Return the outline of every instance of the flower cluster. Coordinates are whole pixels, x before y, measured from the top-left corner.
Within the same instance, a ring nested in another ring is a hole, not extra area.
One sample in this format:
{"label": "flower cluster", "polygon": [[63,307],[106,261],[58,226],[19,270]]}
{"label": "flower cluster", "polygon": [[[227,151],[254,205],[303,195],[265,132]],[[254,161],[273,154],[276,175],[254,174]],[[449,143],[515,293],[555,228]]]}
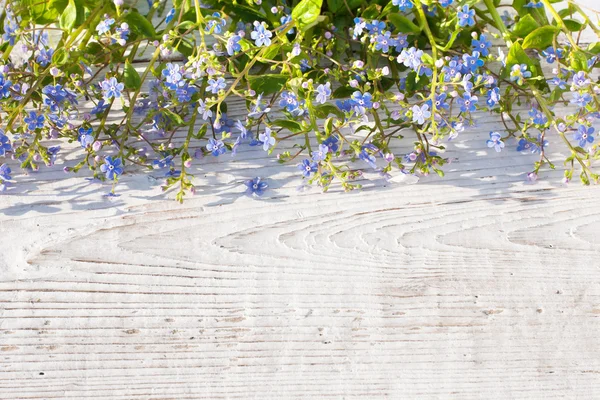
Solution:
{"label": "flower cluster", "polygon": [[[299,178],[327,189],[336,181],[346,190],[357,188],[368,170],[389,179],[395,168],[403,174],[443,176],[447,143],[476,122],[475,113],[496,113],[502,122],[481,146],[494,153],[508,150],[539,156],[527,178],[536,177],[543,167],[555,168],[546,151],[550,143],[562,141],[567,148],[565,180],[570,181],[577,170],[584,184],[599,180],[590,163],[600,157],[595,138],[600,106],[600,87],[597,76],[599,44],[582,45],[574,34],[588,27],[598,34],[600,30],[579,6],[569,2],[569,13],[555,9],[551,1],[515,2],[501,16],[491,0],[482,3],[451,0],[390,0],[365,6],[359,2],[301,0],[291,9],[284,0],[254,1],[255,8],[224,0],[174,2],[178,8],[165,8],[165,2],[150,1],[145,13],[122,0],[51,2],[42,11],[9,0],[1,29],[0,100],[3,114],[0,126],[0,156],[7,159],[0,166],[0,191],[11,188],[15,166],[31,171],[57,164],[64,141],[80,144],[82,157],[76,164],[63,167],[66,172],[76,172],[87,166],[96,180],[112,182],[112,195],[118,181],[129,168],[145,167],[164,172],[164,189],[177,188],[177,199],[194,190],[191,165],[234,156],[243,148],[276,155],[279,162],[296,164]],[[270,185],[263,178],[243,179],[249,195],[261,196]],[[400,140],[410,130],[415,141],[397,157]],[[245,104],[245,113],[227,111],[233,105]],[[142,51],[150,55],[147,63],[136,63]],[[58,28],[60,40],[47,33]],[[292,140],[291,150],[280,143]],[[555,17],[551,25],[544,10]],[[493,51],[493,41],[504,45]]]}

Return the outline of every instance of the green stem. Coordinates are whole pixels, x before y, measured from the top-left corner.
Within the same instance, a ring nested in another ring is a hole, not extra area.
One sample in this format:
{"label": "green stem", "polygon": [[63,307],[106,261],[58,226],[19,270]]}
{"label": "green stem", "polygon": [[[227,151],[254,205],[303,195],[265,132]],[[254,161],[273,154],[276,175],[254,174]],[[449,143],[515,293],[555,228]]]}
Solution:
{"label": "green stem", "polygon": [[564,33],[574,49],[579,50],[579,46],[578,45],[571,35],[563,20],[548,0],[541,0],[544,5],[550,12],[554,18],[558,25]]}
{"label": "green stem", "polygon": [[508,47],[512,46],[512,42],[511,38],[510,33],[506,27],[495,7],[492,0],[484,0],[487,9],[495,23],[497,29],[501,32],[503,39],[506,43]]}

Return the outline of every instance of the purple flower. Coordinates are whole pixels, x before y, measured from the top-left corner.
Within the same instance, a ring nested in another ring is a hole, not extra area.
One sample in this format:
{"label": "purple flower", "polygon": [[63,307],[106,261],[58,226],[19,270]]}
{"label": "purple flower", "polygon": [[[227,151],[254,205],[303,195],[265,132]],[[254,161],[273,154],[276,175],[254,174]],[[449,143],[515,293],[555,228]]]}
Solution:
{"label": "purple flower", "polygon": [[500,133],[496,132],[490,132],[490,138],[487,142],[487,147],[490,148],[494,148],[496,152],[500,152],[505,146],[504,142],[501,140],[501,136]]}
{"label": "purple flower", "polygon": [[416,124],[420,125],[424,124],[425,120],[431,117],[431,113],[429,110],[429,105],[427,104],[423,104],[420,108],[417,104],[412,107],[412,114],[413,112],[412,119],[413,123],[418,123]]}
{"label": "purple flower", "polygon": [[255,177],[257,178],[251,179],[246,181],[245,184],[247,187],[247,194],[250,195],[262,196],[267,188],[268,188],[268,184],[266,182],[262,181],[260,177]]}
{"label": "purple flower", "polygon": [[474,18],[475,14],[475,10],[471,10],[468,5],[464,5],[461,12],[460,10],[457,15],[458,17],[458,22],[459,26],[463,27],[467,26],[471,26],[475,25],[475,21]]}
{"label": "purple flower", "polygon": [[325,85],[321,84],[317,87],[316,91],[317,91],[316,101],[319,103],[324,104],[328,99],[332,92],[331,89],[331,85],[328,81]]}
{"label": "purple flower", "polygon": [[578,143],[580,147],[584,147],[587,143],[592,143],[594,142],[594,138],[592,134],[594,133],[595,129],[592,127],[588,127],[584,125],[580,125],[577,131],[573,136],[574,140],[578,141]]}
{"label": "purple flower", "polygon": [[224,141],[213,139],[215,138],[209,138],[209,141],[206,147],[207,150],[212,153],[212,155],[216,157],[226,152],[226,148],[223,142]]}
{"label": "purple flower", "polygon": [[53,49],[47,49],[43,48],[39,50],[36,60],[38,64],[44,67],[47,66],[50,62],[53,55],[54,51]]}
{"label": "purple flower", "polygon": [[119,83],[115,77],[111,77],[104,80],[101,84],[104,99],[107,101],[114,97],[115,98],[121,98],[121,91],[124,90],[124,83]]}
{"label": "purple flower", "polygon": [[276,141],[275,137],[271,136],[271,129],[267,126],[264,133],[259,134],[259,139],[263,144],[263,150],[268,151],[271,147],[275,145]]}
{"label": "purple flower", "polygon": [[198,102],[198,113],[202,116],[201,118],[205,121],[212,117],[212,112],[208,106],[207,108],[207,106],[203,100],[199,99]]}
{"label": "purple flower", "polygon": [[106,178],[110,180],[114,180],[123,173],[122,162],[119,158],[113,160],[113,157],[107,156],[104,164],[100,166],[101,173],[105,173]]}
{"label": "purple flower", "polygon": [[312,162],[308,159],[304,159],[301,164],[298,165],[298,168],[302,173],[304,177],[309,177],[310,175],[318,170],[318,166],[316,162]]}
{"label": "purple flower", "polygon": [[251,33],[251,37],[255,42],[256,46],[269,46],[271,43],[272,32],[269,31],[265,22],[261,22],[255,21],[254,24],[254,29]]}
{"label": "purple flower", "polygon": [[366,148],[363,147],[363,148],[359,154],[358,157],[365,162],[375,169],[377,168],[375,156],[369,153]]}

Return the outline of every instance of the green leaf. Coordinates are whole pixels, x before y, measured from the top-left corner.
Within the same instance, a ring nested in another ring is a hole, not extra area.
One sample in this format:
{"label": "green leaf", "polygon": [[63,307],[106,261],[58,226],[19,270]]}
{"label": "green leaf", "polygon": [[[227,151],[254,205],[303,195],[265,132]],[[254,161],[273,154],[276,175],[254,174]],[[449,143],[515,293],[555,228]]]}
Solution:
{"label": "green leaf", "polygon": [[181,116],[167,109],[162,109],[161,112],[168,118],[177,125],[183,125],[184,121]]}
{"label": "green leaf", "polygon": [[362,17],[366,19],[375,19],[379,16],[380,12],[380,6],[377,5],[379,4],[372,4],[364,10],[362,14]]}
{"label": "green leaf", "polygon": [[581,31],[584,27],[585,25],[578,21],[570,19],[563,19],[563,21],[567,29],[572,32],[576,32]]}
{"label": "green leaf", "polygon": [[338,116],[338,117],[343,118],[343,112],[338,108],[332,104],[326,103],[324,104],[318,105],[314,107],[314,111],[317,118],[324,118],[330,115],[331,114]]}
{"label": "green leaf", "polygon": [[421,31],[420,27],[415,24],[410,20],[406,17],[400,14],[396,13],[391,13],[393,14],[388,15],[388,19],[396,28],[399,32],[406,33],[420,33]]}
{"label": "green leaf", "polygon": [[297,122],[291,120],[283,119],[279,119],[274,121],[273,122],[272,120],[271,125],[278,126],[287,129],[293,133],[297,133],[302,131],[302,126]]}
{"label": "green leaf", "polygon": [[513,65],[518,64],[526,64],[530,70],[533,65],[531,59],[525,52],[519,43],[514,43],[511,47],[507,56],[506,67],[509,71]]}
{"label": "green leaf", "polygon": [[529,48],[544,49],[550,45],[551,45],[555,37],[560,29],[558,27],[547,25],[536,29],[527,35],[524,40],[522,46],[524,49]]}
{"label": "green leaf", "polygon": [[70,30],[74,27],[77,20],[77,7],[74,0],[69,0],[67,7],[65,8],[63,12],[60,16],[60,25],[63,29]]}
{"label": "green leaf", "polygon": [[124,69],[124,83],[126,88],[131,89],[138,89],[141,85],[141,79],[137,71],[129,61],[126,61]]}
{"label": "green leaf", "polygon": [[539,27],[538,22],[529,14],[527,14],[518,21],[513,29],[512,33],[514,37],[519,38],[523,38],[525,37]]}
{"label": "green leaf", "polygon": [[588,51],[594,54],[600,54],[600,42],[596,42],[594,43],[589,44],[587,50]]}
{"label": "green leaf", "polygon": [[291,14],[293,19],[300,30],[304,30],[305,27],[316,21],[320,14],[321,9],[323,0],[302,0],[293,9]]}
{"label": "green leaf", "polygon": [[347,98],[351,96],[357,89],[350,87],[346,86],[342,86],[334,90],[332,97],[336,99],[343,98]]}
{"label": "green leaf", "polygon": [[154,26],[146,18],[136,11],[131,11],[125,15],[125,20],[133,30],[147,38],[156,38],[156,32]]}
{"label": "green leaf", "polygon": [[250,76],[249,75],[248,79],[250,86],[257,94],[269,94],[274,93],[280,91],[284,87],[286,83],[289,78],[287,75],[269,74],[264,74],[266,75]]}
{"label": "green leaf", "polygon": [[575,51],[572,51],[569,55],[570,67],[577,71],[586,71],[588,70],[587,63],[587,59],[586,54],[579,50]]}

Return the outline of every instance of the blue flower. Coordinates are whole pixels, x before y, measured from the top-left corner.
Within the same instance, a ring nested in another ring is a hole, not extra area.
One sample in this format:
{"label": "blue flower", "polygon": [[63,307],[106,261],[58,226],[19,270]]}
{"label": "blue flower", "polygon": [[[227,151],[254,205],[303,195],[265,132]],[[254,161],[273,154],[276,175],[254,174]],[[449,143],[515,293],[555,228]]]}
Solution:
{"label": "blue flower", "polygon": [[392,4],[399,7],[400,11],[405,12],[413,8],[413,3],[409,0],[392,0]]}
{"label": "blue flower", "polygon": [[478,51],[482,54],[481,55],[485,57],[489,55],[489,50],[492,46],[492,45],[491,41],[487,40],[487,38],[485,34],[481,34],[479,38],[479,40],[475,39],[472,40],[472,46],[474,50]]}
{"label": "blue flower", "polygon": [[588,103],[592,101],[592,98],[589,93],[584,93],[586,94],[582,95],[578,92],[574,92],[573,95],[573,99],[571,100],[571,104],[573,104],[581,108],[586,107]]}
{"label": "blue flower", "polygon": [[269,46],[271,43],[272,32],[269,31],[265,22],[261,22],[255,21],[254,24],[254,29],[251,33],[251,37],[255,42],[256,46]]}
{"label": "blue flower", "polygon": [[555,77],[551,79],[547,82],[550,84],[556,85],[559,88],[563,90],[567,89],[566,88],[566,82],[561,79],[557,77]]}
{"label": "blue flower", "polygon": [[498,87],[494,87],[487,92],[487,98],[486,102],[490,108],[496,106],[500,100],[501,97],[499,88]]}
{"label": "blue flower", "polygon": [[337,136],[329,136],[328,138],[324,140],[322,144],[327,146],[331,152],[336,152],[338,149],[339,148],[338,143],[339,140],[338,140]]}
{"label": "blue flower", "polygon": [[264,133],[259,134],[259,140],[262,142],[263,146],[263,150],[268,151],[271,147],[275,145],[276,141],[275,137],[271,136],[271,129],[267,126]]}
{"label": "blue flower", "polygon": [[209,138],[209,142],[206,146],[207,150],[212,153],[212,155],[216,157],[226,152],[226,148],[223,141],[214,139],[215,138]]}
{"label": "blue flower", "polygon": [[173,8],[171,8],[166,16],[165,20],[166,21],[164,22],[168,24],[175,16],[176,10]]}
{"label": "blue flower", "polygon": [[0,156],[4,156],[6,155],[6,151],[10,151],[11,149],[11,144],[9,138],[5,135],[3,130],[0,129]]}
{"label": "blue flower", "polygon": [[454,0],[440,0],[440,5],[445,8],[451,5],[451,3],[452,5]]}
{"label": "blue flower", "polygon": [[179,82],[182,78],[182,74],[183,72],[181,66],[177,64],[167,63],[166,68],[162,72],[162,76],[166,77],[166,81],[165,85],[171,89],[175,90]]}
{"label": "blue flower", "polygon": [[[292,17],[289,15],[285,15],[280,18],[280,22],[282,26],[287,24],[291,22],[292,21]],[[288,34],[293,34],[295,31],[295,29],[293,28],[287,31]]]}
{"label": "blue flower", "polygon": [[207,108],[207,106],[203,100],[199,99],[198,102],[198,113],[201,114],[203,120],[206,121],[210,118],[212,117],[212,112],[208,106]]}
{"label": "blue flower", "polygon": [[94,141],[93,132],[93,128],[88,128],[80,127],[78,130],[79,135],[79,139],[78,139],[82,147],[85,148],[92,145]]}
{"label": "blue flower", "polygon": [[364,93],[364,94],[359,91],[355,91],[352,95],[351,97],[354,102],[358,107],[365,108],[372,108],[373,104],[372,101],[372,97],[371,93]]}
{"label": "blue flower", "polygon": [[5,80],[4,76],[0,75],[0,97],[4,98],[9,97],[10,97],[10,89],[12,85],[12,81]]}
{"label": "blue flower", "polygon": [[316,92],[317,92],[316,99],[317,102],[322,104],[326,103],[328,99],[332,92],[330,87],[331,87],[330,81],[329,83],[328,81],[325,85],[321,84],[317,87]]}
{"label": "blue flower", "polygon": [[262,102],[262,94],[258,94],[256,101],[254,102],[252,106],[251,111],[248,115],[248,117],[253,118],[257,118],[264,114],[269,112],[271,110],[268,106],[268,105]]}
{"label": "blue flower", "polygon": [[174,156],[170,155],[160,160],[153,160],[152,164],[154,169],[162,169],[167,167],[172,168],[170,167],[175,167],[175,164],[173,160]]}
{"label": "blue flower", "polygon": [[373,35],[381,33],[385,29],[386,25],[383,21],[374,20],[371,22],[366,24],[365,26],[369,33]]}
{"label": "blue flower", "polygon": [[364,146],[358,156],[359,158],[365,162],[370,166],[375,169],[377,168],[375,155],[370,154]]}
{"label": "blue flower", "polygon": [[528,8],[541,8],[543,7],[543,3],[541,1],[537,2],[533,1],[530,1],[530,2],[523,6],[523,7]]}
{"label": "blue flower", "polygon": [[304,177],[309,177],[310,175],[318,170],[318,164],[307,159],[304,159],[301,164],[298,165],[298,168],[302,173]]}
{"label": "blue flower", "polygon": [[228,39],[226,47],[227,52],[229,56],[232,56],[237,52],[241,50],[241,46],[239,43],[241,39],[242,38],[238,35],[233,35]]}
{"label": "blue flower", "polygon": [[214,12],[211,16],[216,19],[210,19],[207,23],[205,30],[209,33],[213,28],[213,33],[220,34],[222,33],[222,29],[226,24],[226,20],[222,18],[221,19],[221,14],[218,12]]}
{"label": "blue flower", "polygon": [[30,111],[29,115],[28,116],[24,118],[24,122],[26,123],[29,130],[32,131],[43,128],[44,124],[45,118],[43,114],[38,115],[35,111]]}
{"label": "blue flower", "polygon": [[477,71],[478,68],[484,65],[484,61],[479,58],[480,54],[478,51],[474,51],[471,55],[467,54],[463,54],[463,59],[465,68],[469,71],[473,73]]}
{"label": "blue flower", "polygon": [[584,125],[580,125],[578,128],[577,132],[573,135],[574,140],[578,141],[578,143],[580,147],[584,147],[587,143],[592,143],[594,142],[594,138],[592,134],[594,133],[595,129],[592,127],[588,127]]}
{"label": "blue flower", "polygon": [[106,18],[106,19],[102,21],[97,25],[96,29],[99,35],[102,35],[110,31],[110,27],[116,22],[113,18]]}
{"label": "blue flower", "polygon": [[245,184],[247,187],[247,194],[249,195],[253,195],[262,196],[267,188],[268,188],[268,184],[266,182],[262,181],[260,177],[255,177],[257,178],[251,179],[246,181]]}
{"label": "blue flower", "polygon": [[301,60],[300,61],[300,68],[302,72],[305,72],[312,68],[310,64],[308,59],[303,59]]}
{"label": "blue flower", "polygon": [[227,85],[226,84],[225,80],[223,77],[219,77],[217,80],[211,79],[208,80],[208,84],[207,89],[208,90],[214,94],[217,94],[220,90],[225,89]]}
{"label": "blue flower", "polygon": [[342,111],[347,112],[351,112],[355,103],[354,102],[354,101],[350,99],[347,99],[343,100],[336,100],[336,106]]}
{"label": "blue flower", "polygon": [[58,84],[56,85],[49,85],[45,86],[42,90],[42,93],[56,101],[56,102],[61,103],[66,98],[67,94],[66,90],[63,89],[62,85]]}
{"label": "blue flower", "polygon": [[192,96],[197,92],[196,88],[185,83],[184,85],[180,86],[176,89],[176,95],[179,102],[188,102],[190,101]]}
{"label": "blue flower", "polygon": [[586,75],[584,71],[580,71],[574,75],[573,78],[573,85],[572,83],[573,88],[578,89],[584,88],[588,86],[591,82],[591,80],[590,79],[586,77]]}
{"label": "blue flower", "polygon": [[107,108],[108,110],[109,105],[105,103],[105,102],[102,98],[95,107],[94,106],[90,112],[92,114],[98,114],[103,113]]}
{"label": "blue flower", "polygon": [[525,64],[515,64],[514,66],[513,64],[510,74],[510,80],[517,83],[518,85],[522,85],[524,83],[524,79],[526,78],[530,78],[532,75],[530,71],[527,71],[527,65]]}
{"label": "blue flower", "polygon": [[403,63],[405,66],[410,68],[416,71],[422,63],[421,59],[423,55],[423,51],[419,50],[414,47],[412,47],[407,50],[405,48],[398,57],[397,60],[399,63]]}
{"label": "blue flower", "polygon": [[416,123],[420,125],[424,124],[425,120],[431,117],[431,113],[429,110],[429,105],[427,104],[423,104],[420,108],[417,104],[412,107],[412,119],[413,123]]}
{"label": "blue flower", "polygon": [[316,162],[319,162],[325,160],[329,151],[329,147],[328,146],[324,144],[320,144],[317,150],[313,151],[311,157],[312,155],[312,159]]}
{"label": "blue flower", "polygon": [[408,35],[406,34],[398,34],[397,38],[395,40],[395,47],[396,51],[401,52],[404,48],[408,47],[408,39],[407,41]]}
{"label": "blue flower", "polygon": [[490,138],[487,142],[487,147],[490,148],[494,148],[496,152],[500,152],[505,146],[504,142],[501,140],[501,136],[500,133],[496,132],[490,132]]}
{"label": "blue flower", "polygon": [[[445,109],[449,109],[449,106],[446,102],[447,94],[445,93],[441,93],[443,94],[436,95],[435,104],[436,110]],[[432,103],[431,100],[427,100],[426,104],[428,104],[430,108]]]}
{"label": "blue flower", "polygon": [[458,22],[459,26],[463,27],[467,26],[471,26],[475,25],[475,20],[474,18],[475,14],[475,10],[471,10],[468,5],[464,5],[461,12],[460,10],[457,15],[458,17]]}
{"label": "blue flower", "polygon": [[39,50],[36,60],[38,64],[44,67],[48,65],[52,58],[54,51],[53,49],[47,49],[43,48]]}
{"label": "blue flower", "polygon": [[477,96],[473,96],[469,93],[465,93],[463,97],[461,98],[459,97],[457,101],[459,105],[462,112],[473,112],[476,110],[476,106],[478,102],[478,98]]}
{"label": "blue flower", "polygon": [[449,66],[443,66],[442,71],[444,74],[444,82],[448,82],[455,79],[460,79],[461,75],[462,77],[461,70],[461,66],[458,62],[457,60],[452,60],[448,65]]}
{"label": "blue flower", "polygon": [[119,83],[115,77],[111,77],[110,79],[105,79],[101,84],[104,99],[107,101],[114,97],[115,98],[121,98],[121,91],[124,90],[124,83]]}
{"label": "blue flower", "polygon": [[110,180],[114,180],[123,173],[122,162],[119,158],[113,160],[113,157],[107,156],[104,161],[106,162],[102,165],[100,167],[101,172],[105,174],[106,178]]}
{"label": "blue flower", "polygon": [[354,20],[355,25],[353,29],[353,38],[355,39],[359,36],[363,34],[363,30],[365,29],[366,25],[366,23],[364,19],[357,17]]}
{"label": "blue flower", "polygon": [[555,49],[551,46],[546,49],[546,50],[542,51],[542,56],[546,57],[546,61],[549,63],[553,63],[555,60],[560,59],[563,57],[563,53],[564,53],[562,49],[557,49],[555,52]]}
{"label": "blue flower", "polygon": [[391,32],[387,31],[382,34],[379,34],[376,38],[375,45],[375,49],[379,51],[381,51],[385,53],[389,52],[389,47],[395,45],[394,41],[391,37]]}
{"label": "blue flower", "polygon": [[529,112],[529,114],[532,119],[534,124],[543,125],[545,124],[549,121],[541,111],[534,107]]}
{"label": "blue flower", "polygon": [[12,179],[11,175],[10,175],[12,171],[8,165],[4,163],[5,164],[0,165],[0,180],[3,181],[9,181]]}
{"label": "blue flower", "polygon": [[287,111],[292,112],[298,108],[299,107],[299,103],[296,96],[293,92],[286,91],[281,94],[281,99],[279,104],[280,106],[285,108]]}

